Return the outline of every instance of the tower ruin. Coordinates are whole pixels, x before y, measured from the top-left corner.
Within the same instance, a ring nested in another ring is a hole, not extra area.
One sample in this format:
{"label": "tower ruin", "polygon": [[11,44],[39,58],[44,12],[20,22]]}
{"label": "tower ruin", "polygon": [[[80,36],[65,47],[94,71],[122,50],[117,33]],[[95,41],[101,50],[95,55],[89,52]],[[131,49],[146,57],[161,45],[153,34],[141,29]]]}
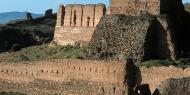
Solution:
{"label": "tower ruin", "polygon": [[57,17],[56,27],[55,31],[54,40],[57,44],[62,45],[73,45],[76,43],[88,43],[89,39],[90,40],[94,30],[99,21],[100,21],[101,17],[105,15],[106,9],[105,5],[103,4],[88,4],[84,5],[80,4],[73,4],[75,5],[70,4],[65,6],[61,5],[60,5],[58,10]]}

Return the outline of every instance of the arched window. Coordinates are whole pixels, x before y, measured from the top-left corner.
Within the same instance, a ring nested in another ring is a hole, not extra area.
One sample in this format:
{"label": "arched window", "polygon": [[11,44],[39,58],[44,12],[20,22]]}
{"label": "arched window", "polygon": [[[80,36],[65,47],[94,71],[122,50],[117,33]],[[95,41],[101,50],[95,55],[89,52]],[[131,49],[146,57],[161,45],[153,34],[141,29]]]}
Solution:
{"label": "arched window", "polygon": [[90,25],[90,17],[87,17],[87,27],[91,26]]}

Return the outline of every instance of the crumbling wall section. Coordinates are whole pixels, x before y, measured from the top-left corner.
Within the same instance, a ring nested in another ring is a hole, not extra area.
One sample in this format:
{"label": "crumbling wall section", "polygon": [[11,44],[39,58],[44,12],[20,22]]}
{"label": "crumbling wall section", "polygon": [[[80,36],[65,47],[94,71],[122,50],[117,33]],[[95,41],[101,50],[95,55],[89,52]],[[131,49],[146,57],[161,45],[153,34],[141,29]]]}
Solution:
{"label": "crumbling wall section", "polygon": [[65,9],[62,4],[61,6],[60,4],[58,11],[57,18],[57,22],[54,35],[54,42],[59,45],[74,45],[75,43],[79,43],[82,45],[87,45],[91,38],[96,26],[99,22],[101,18],[101,17],[105,15],[106,9],[104,4],[86,4],[88,5],[76,4],[73,5],[69,4],[71,5],[66,5]]}
{"label": "crumbling wall section", "polygon": [[94,27],[94,23],[95,13],[95,5],[93,4],[87,4],[89,5],[85,5],[83,8],[83,25],[81,26],[86,27]]}
{"label": "crumbling wall section", "polygon": [[143,12],[147,12],[154,15],[159,15],[160,13],[160,0],[131,0],[133,1],[129,0],[110,0],[110,13],[113,14],[125,14],[133,16],[136,16],[142,14]]}
{"label": "crumbling wall section", "polygon": [[94,26],[95,26],[99,23],[100,19],[104,16],[106,12],[106,8],[104,4],[97,4],[95,7],[95,15]]}
{"label": "crumbling wall section", "polygon": [[71,25],[74,27],[82,27],[82,23],[83,9],[82,10],[83,6],[84,5],[78,4],[74,5],[72,7],[72,14],[71,19],[72,17],[71,21]]}
{"label": "crumbling wall section", "polygon": [[89,44],[87,57],[97,59],[117,59],[121,60],[127,58],[133,58],[139,61],[147,60],[152,59],[174,59],[175,57],[175,52],[173,52],[175,49],[175,45],[176,44],[172,43],[171,37],[172,38],[170,34],[172,31],[166,30],[170,28],[167,20],[168,19],[163,17],[162,20],[158,20],[159,17],[155,16],[147,15],[138,16],[132,17],[134,16],[121,15],[117,14],[117,15],[104,16],[101,20],[96,29]]}
{"label": "crumbling wall section", "polygon": [[71,26],[72,16],[72,6],[74,5],[67,5],[65,6],[65,10],[64,23],[65,28],[66,27],[70,27]]}
{"label": "crumbling wall section", "polygon": [[63,5],[60,5],[58,10],[57,15],[56,27],[61,27],[63,24],[63,22],[64,18],[63,20],[64,16],[65,10]]}

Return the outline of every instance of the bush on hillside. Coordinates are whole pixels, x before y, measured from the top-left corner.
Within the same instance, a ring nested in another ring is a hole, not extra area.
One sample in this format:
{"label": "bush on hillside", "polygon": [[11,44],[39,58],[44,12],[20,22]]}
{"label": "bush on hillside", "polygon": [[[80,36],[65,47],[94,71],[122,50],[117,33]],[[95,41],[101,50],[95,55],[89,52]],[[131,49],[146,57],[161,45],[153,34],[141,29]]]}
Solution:
{"label": "bush on hillside", "polygon": [[10,51],[14,51],[13,52],[21,50],[21,45],[17,44],[13,44],[10,50]]}

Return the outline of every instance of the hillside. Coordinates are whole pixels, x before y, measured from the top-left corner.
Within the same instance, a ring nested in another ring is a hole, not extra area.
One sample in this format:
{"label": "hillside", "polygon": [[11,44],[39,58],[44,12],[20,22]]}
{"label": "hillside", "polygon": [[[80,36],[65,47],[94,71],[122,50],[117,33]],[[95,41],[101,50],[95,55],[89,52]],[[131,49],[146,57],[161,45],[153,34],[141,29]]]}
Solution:
{"label": "hillside", "polygon": [[64,46],[66,47],[61,46],[51,47],[47,44],[43,45],[33,46],[30,47],[24,48],[22,50],[15,52],[8,52],[0,53],[0,62],[8,62],[27,61],[43,60],[56,59],[72,58],[75,59],[83,59],[84,57],[85,50],[84,49],[77,46]]}
{"label": "hillside", "polygon": [[190,3],[185,3],[187,4],[184,4],[186,11],[190,12]]}
{"label": "hillside", "polygon": [[[3,12],[5,13],[0,13],[0,24],[4,24],[10,22],[8,21],[16,20],[25,19],[26,17],[26,12]],[[43,14],[38,14],[32,13],[33,18],[35,18],[43,16]]]}
{"label": "hillside", "polygon": [[12,21],[4,25],[0,25],[0,52],[4,52],[12,50],[12,51],[16,51],[21,49],[22,48],[30,46],[43,44],[49,42],[53,39],[54,29],[56,21],[56,15],[54,15],[54,16],[50,18],[42,17],[37,18],[31,21],[22,20],[24,21],[17,20],[13,21]]}

